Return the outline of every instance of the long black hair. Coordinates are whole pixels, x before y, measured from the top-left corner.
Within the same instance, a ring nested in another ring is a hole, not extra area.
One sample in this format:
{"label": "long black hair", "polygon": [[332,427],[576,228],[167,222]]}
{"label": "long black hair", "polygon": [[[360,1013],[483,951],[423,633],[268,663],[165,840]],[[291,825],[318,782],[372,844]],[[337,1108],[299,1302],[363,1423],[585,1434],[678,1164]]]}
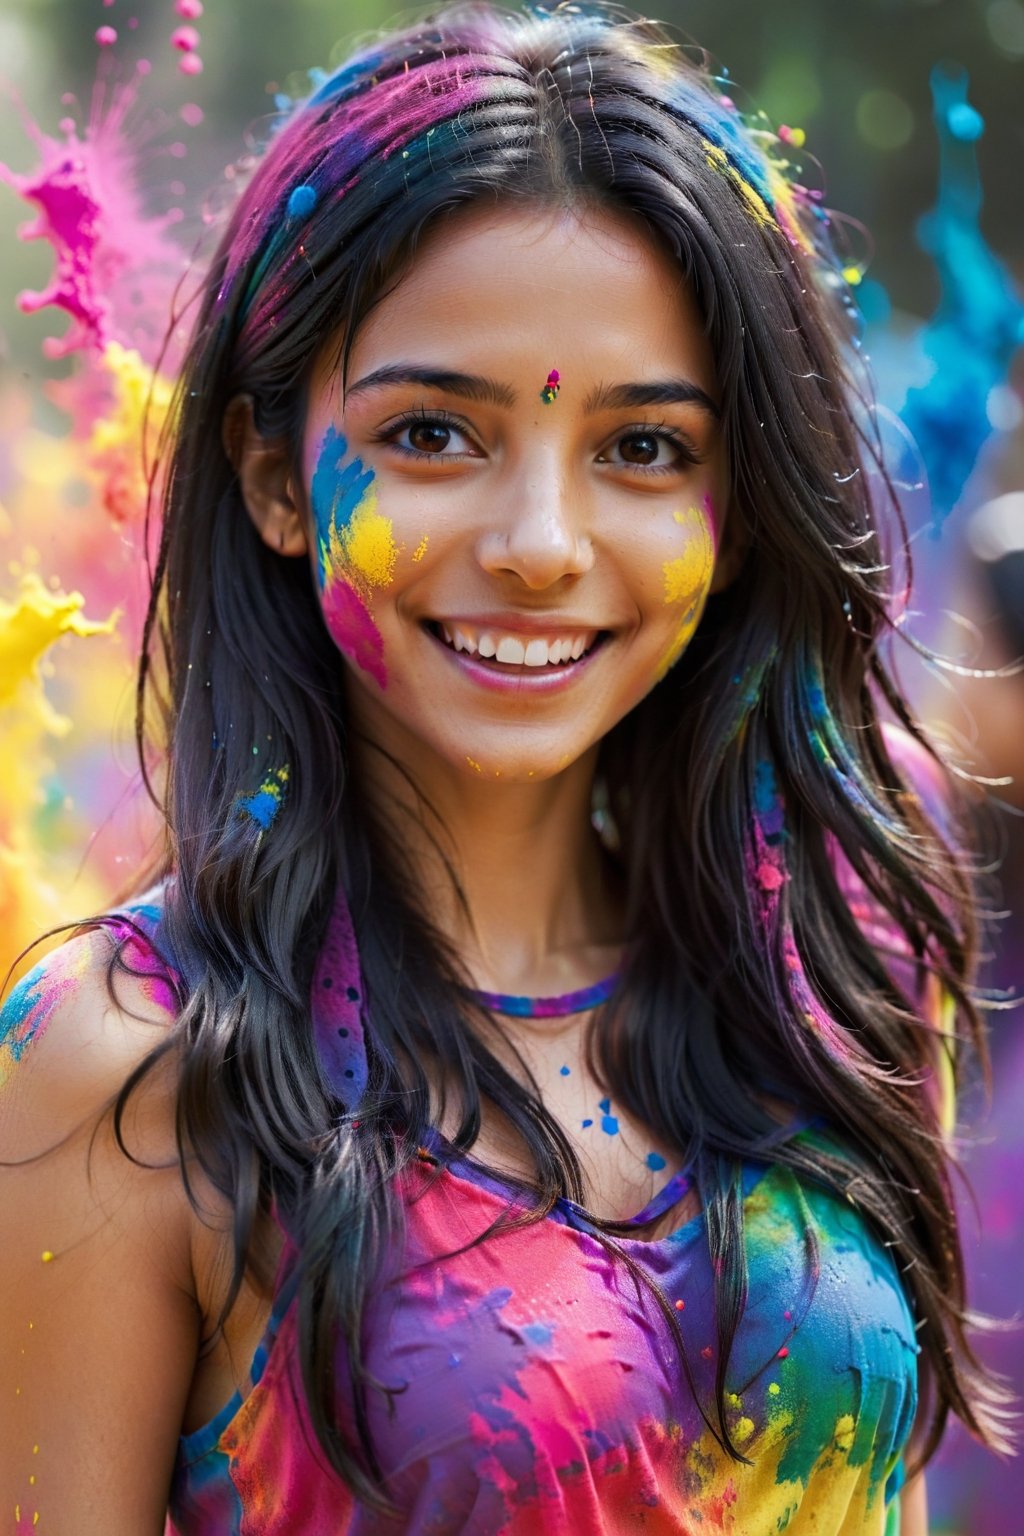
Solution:
{"label": "long black hair", "polygon": [[[210,270],[180,386],[140,683],[140,734],[162,719],[168,837],[166,936],[182,976],[184,1005],[163,1050],[180,1049],[179,1140],[234,1206],[234,1276],[222,1323],[251,1264],[258,1218],[275,1201],[301,1248],[299,1355],[314,1428],[329,1461],[360,1497],[381,1505],[380,1475],[366,1421],[370,1381],[359,1349],[364,1302],[398,1211],[393,1177],[414,1154],[431,1119],[427,1065],[440,1065],[461,1110],[456,1144],[472,1147],[486,1099],[515,1127],[534,1169],[532,1221],[563,1195],[584,1198],[580,1166],[566,1137],[534,1092],[492,1050],[494,1022],[465,1005],[458,963],[431,926],[387,828],[373,821],[350,769],[340,659],[324,625],[308,565],[269,552],[251,525],[221,436],[231,398],[250,394],[259,432],[299,449],[311,369],[329,338],[346,350],[371,309],[409,267],[422,234],[443,215],[484,201],[624,212],[676,264],[697,297],[716,362],[735,516],[750,547],[738,580],[712,600],[685,657],[602,744],[600,772],[617,825],[629,912],[622,1000],[596,1013],[588,1045],[595,1074],[658,1138],[688,1154],[701,1192],[716,1275],[717,1397],[701,1411],[732,1455],[724,1403],[726,1369],[745,1294],[740,1161],[764,1152],[853,1199],[896,1254],[917,1315],[932,1409],[920,1453],[933,1452],[950,1408],[993,1447],[1005,1446],[1002,1391],[971,1352],[948,1153],[926,1079],[957,1038],[984,1049],[971,989],[977,935],[968,873],[889,748],[881,714],[900,722],[937,779],[945,773],[911,718],[885,658],[897,599],[900,530],[857,361],[857,319],[825,212],[768,133],[752,134],[705,66],[653,23],[573,4],[537,16],[458,7],[380,39],[328,79],[282,123],[241,195]],[[309,999],[312,971],[339,883],[354,915],[372,1035],[358,1132],[333,1095],[314,1048]],[[946,996],[956,1030],[938,1044],[918,1005],[852,916],[841,863],[900,934],[910,970]],[[823,1116],[843,1138],[843,1157],[781,1134],[765,1093],[780,1086],[801,1112]],[[288,766],[287,800],[269,833],[236,809],[265,775]],[[342,1431],[334,1389],[337,1339],[347,1345],[355,1434]]]}

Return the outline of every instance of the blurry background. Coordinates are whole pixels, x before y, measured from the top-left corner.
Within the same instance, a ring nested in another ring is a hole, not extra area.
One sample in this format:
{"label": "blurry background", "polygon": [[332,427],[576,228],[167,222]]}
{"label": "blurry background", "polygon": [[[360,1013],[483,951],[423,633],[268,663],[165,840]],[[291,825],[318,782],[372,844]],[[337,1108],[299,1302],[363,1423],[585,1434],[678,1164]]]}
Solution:
{"label": "blurry background", "polygon": [[[140,498],[110,498],[110,458],[138,434],[146,382],[125,360],[104,380],[121,416],[121,444],[97,443],[75,379],[81,358],[45,358],[45,339],[65,334],[67,319],[51,307],[23,315],[15,302],[19,290],[46,288],[54,266],[49,245],[18,240],[14,228],[34,211],[11,189],[0,188],[0,972],[40,930],[108,903],[133,872],[155,830],[137,783],[131,740],[132,666],[144,598]],[[663,0],[654,11],[707,50],[728,75],[727,90],[741,108],[805,132],[826,202],[852,220],[848,241],[857,266],[868,269],[859,290],[882,395],[898,406],[909,378],[921,383],[920,334],[940,302],[940,273],[917,241],[918,220],[936,203],[940,164],[928,79],[936,64],[968,71],[970,101],[982,119],[961,134],[976,149],[984,198],[980,230],[1021,291],[1024,281],[1021,176],[1024,154],[1024,0]],[[59,141],[62,117],[86,124],[99,61],[104,94],[146,60],[127,134],[140,156],[143,201],[187,252],[209,239],[205,214],[226,202],[238,159],[262,139],[284,96],[306,94],[309,68],[336,63],[353,40],[396,14],[374,0],[207,0],[202,16],[185,0],[6,0],[0,20],[0,79],[8,83],[0,126],[0,159],[15,173],[30,173],[40,160],[30,124]],[[939,539],[918,537],[917,631],[968,665],[1004,664],[1022,651],[1020,547],[1024,544],[1024,501],[1004,499],[1024,488],[1020,357],[1008,356],[984,401],[991,433]],[[994,1013],[995,1107],[966,1163],[979,1194],[985,1242],[964,1207],[977,1304],[1007,1315],[1021,1298],[1024,1147],[1020,1126],[1024,1068],[1017,1014]],[[1024,772],[1024,702],[1021,680],[962,684],[958,699],[929,668],[910,671],[921,716],[943,726],[973,767],[997,774]],[[934,1531],[999,1536],[1023,1527],[1024,1471],[980,1455],[954,1430],[929,1477]],[[1005,903],[1024,906],[1020,789],[1003,787],[987,835],[1005,849]],[[985,977],[992,988],[1020,982],[1020,928],[1008,925]],[[1024,1350],[1019,1331],[991,1342],[989,1353],[1020,1376]],[[966,289],[977,283],[970,251],[950,256]],[[200,33],[192,49],[173,46],[172,34],[186,24]],[[100,50],[94,36],[107,25],[118,39]],[[121,610],[109,633],[86,633]],[[966,1106],[976,1122],[982,1113],[978,1096]]]}

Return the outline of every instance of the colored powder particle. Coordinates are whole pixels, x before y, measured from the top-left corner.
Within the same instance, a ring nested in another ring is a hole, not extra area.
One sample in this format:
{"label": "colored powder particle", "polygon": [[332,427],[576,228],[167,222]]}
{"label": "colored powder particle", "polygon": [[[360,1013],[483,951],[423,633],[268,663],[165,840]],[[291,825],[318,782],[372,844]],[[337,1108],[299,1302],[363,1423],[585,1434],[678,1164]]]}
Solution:
{"label": "colored powder particle", "polygon": [[568,1065],[563,1065],[560,1069],[560,1075],[565,1076],[570,1075],[570,1069]]}
{"label": "colored powder particle", "polygon": [[777,1358],[784,1359],[788,1357],[789,1353],[788,1347],[782,1346],[777,1352]]}
{"label": "colored powder particle", "polygon": [[524,1337],[531,1343],[541,1346],[549,1345],[553,1337],[554,1329],[551,1325],[540,1323],[532,1323],[523,1326],[521,1330]]}
{"label": "colored powder particle", "polygon": [[313,186],[304,183],[296,186],[289,196],[286,209],[288,218],[301,219],[307,218],[315,209],[318,199],[317,191]]}
{"label": "colored powder particle", "polygon": [[427,551],[428,543],[428,536],[425,535],[417,546],[411,557],[414,563],[419,563],[424,557]]}
{"label": "colored powder particle", "polygon": [[806,142],[806,134],[804,130],[799,128],[794,128],[784,124],[779,127],[778,136],[782,142],[795,148],[803,148]]}
{"label": "colored powder particle", "polygon": [[183,26],[176,29],[171,38],[172,47],[186,53],[194,51],[199,47],[200,37],[198,32],[193,26]]}
{"label": "colored powder particle", "polygon": [[676,1310],[681,1311],[685,1310],[686,1304],[685,1300],[681,1299],[677,1299],[674,1304]]}
{"label": "colored powder particle", "polygon": [[468,756],[466,759],[468,765],[477,773],[482,773],[482,767],[480,763]]}
{"label": "colored powder particle", "polygon": [[247,816],[265,831],[271,827],[282,807],[290,770],[286,765],[267,775],[253,794],[239,797],[237,804],[239,814]]}
{"label": "colored powder particle", "polygon": [[174,9],[179,16],[186,20],[197,20],[203,16],[203,7],[202,0],[175,0]]}
{"label": "colored powder particle", "polygon": [[54,1253],[49,1250],[45,1250],[41,1255],[41,1261],[44,1263],[49,1263],[53,1261],[54,1257]]}
{"label": "colored powder particle", "polygon": [[646,1166],[653,1171],[660,1171],[666,1167],[666,1159],[659,1154],[653,1151],[647,1154],[646,1161]]}
{"label": "colored powder particle", "polygon": [[769,1394],[774,1397],[779,1395],[781,1389],[778,1383],[774,1382],[770,1382],[767,1389]]}
{"label": "colored powder particle", "polygon": [[195,76],[201,73],[203,69],[202,59],[197,53],[191,52],[182,55],[178,65],[179,71],[183,74],[189,76]]}
{"label": "colored powder particle", "polygon": [[202,108],[194,103],[186,103],[180,108],[179,115],[186,124],[190,126],[197,126],[204,121],[204,113]]}
{"label": "colored powder particle", "polygon": [[117,41],[117,33],[116,29],[109,25],[105,25],[98,28],[95,34],[95,41],[101,47],[109,47],[114,45]]}
{"label": "colored powder particle", "polygon": [[713,1350],[711,1346],[706,1346],[702,1348],[701,1353],[702,1358],[709,1360],[713,1358]]}
{"label": "colored powder particle", "polygon": [[599,1102],[599,1108],[605,1113],[610,1112],[611,1104],[610,1098],[606,1097]]}
{"label": "colored powder particle", "polygon": [[582,1120],[581,1125],[583,1129],[592,1127],[594,1122],[592,1118],[587,1118]]}
{"label": "colored powder particle", "polygon": [[619,1128],[619,1123],[617,1117],[606,1114],[601,1118],[601,1128],[607,1135],[614,1135],[618,1134]]}
{"label": "colored powder particle", "polygon": [[732,1431],[733,1438],[737,1443],[741,1443],[749,1439],[753,1433],[755,1427],[753,1421],[748,1417],[745,1416],[738,1419]]}

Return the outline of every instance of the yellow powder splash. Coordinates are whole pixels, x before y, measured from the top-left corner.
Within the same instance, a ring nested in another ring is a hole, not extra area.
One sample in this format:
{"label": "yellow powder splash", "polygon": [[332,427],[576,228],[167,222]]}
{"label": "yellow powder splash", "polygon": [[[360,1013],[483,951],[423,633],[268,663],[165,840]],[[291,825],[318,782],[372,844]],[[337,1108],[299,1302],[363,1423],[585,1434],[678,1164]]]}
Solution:
{"label": "yellow powder splash", "polygon": [[688,543],[684,554],[664,564],[663,568],[665,604],[682,609],[678,631],[659,667],[657,675],[660,680],[679,658],[696,628],[711,582],[714,566],[714,544],[706,517],[700,509],[693,507],[685,514],[675,513],[675,521],[688,531]]}

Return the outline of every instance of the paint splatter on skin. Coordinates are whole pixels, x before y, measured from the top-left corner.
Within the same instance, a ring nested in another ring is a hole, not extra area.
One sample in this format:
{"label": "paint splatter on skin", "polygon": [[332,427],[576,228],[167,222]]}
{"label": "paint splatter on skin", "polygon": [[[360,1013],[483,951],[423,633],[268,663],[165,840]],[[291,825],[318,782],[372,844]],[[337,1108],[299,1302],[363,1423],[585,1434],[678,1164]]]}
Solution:
{"label": "paint splatter on skin", "polygon": [[691,507],[687,512],[674,514],[675,520],[686,532],[688,541],[684,554],[663,564],[664,603],[680,610],[676,635],[661,661],[656,674],[659,680],[667,673],[683,653],[696,628],[710,587],[714,568],[715,552],[710,504],[710,498],[705,498],[705,508]]}
{"label": "paint splatter on skin", "polygon": [[428,545],[428,536],[424,535],[414,551],[411,558],[414,563],[419,563],[424,557],[427,551]]}
{"label": "paint splatter on skin", "polygon": [[540,393],[541,400],[546,404],[554,403],[557,398],[560,387],[560,375],[557,369],[552,369],[549,373],[545,384]]}
{"label": "paint splatter on skin", "polygon": [[312,481],[311,498],[318,536],[318,565],[324,619],[339,650],[384,688],[387,682],[383,640],[372,616],[373,593],[391,584],[398,552],[392,534],[392,522],[378,513],[373,472],[357,458],[348,458],[347,440],[332,426],[324,436]]}
{"label": "paint splatter on skin", "polygon": [[256,791],[250,795],[238,797],[238,811],[253,821],[264,831],[270,830],[283,805],[290,772],[289,766],[285,765],[267,774]]}

